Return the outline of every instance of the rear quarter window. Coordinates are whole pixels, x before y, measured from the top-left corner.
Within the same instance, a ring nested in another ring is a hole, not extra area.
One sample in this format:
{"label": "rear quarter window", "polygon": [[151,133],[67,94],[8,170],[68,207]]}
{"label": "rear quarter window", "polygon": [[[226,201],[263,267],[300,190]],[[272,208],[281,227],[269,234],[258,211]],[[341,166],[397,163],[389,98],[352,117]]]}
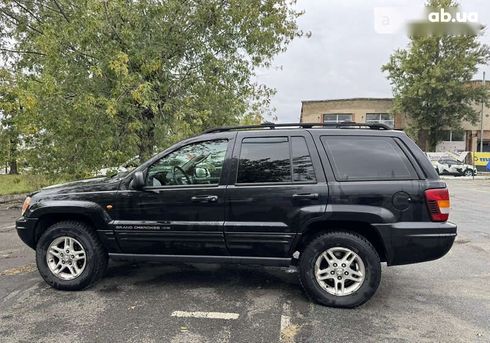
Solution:
{"label": "rear quarter window", "polygon": [[408,158],[392,137],[361,136],[322,136],[321,141],[323,145],[333,169],[336,180],[341,181],[409,180],[418,178],[416,172],[413,167]]}

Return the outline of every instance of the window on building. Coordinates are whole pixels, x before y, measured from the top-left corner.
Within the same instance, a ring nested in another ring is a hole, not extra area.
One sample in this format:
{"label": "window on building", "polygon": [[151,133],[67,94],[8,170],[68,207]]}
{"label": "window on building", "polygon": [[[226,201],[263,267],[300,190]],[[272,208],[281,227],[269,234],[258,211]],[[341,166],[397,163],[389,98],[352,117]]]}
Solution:
{"label": "window on building", "polygon": [[444,141],[464,141],[465,139],[465,134],[464,130],[445,130],[441,131],[441,140]]}
{"label": "window on building", "polygon": [[452,130],[451,133],[451,141],[464,141],[465,139],[465,134],[464,130]]}
{"label": "window on building", "polygon": [[394,117],[392,114],[388,113],[366,113],[366,123],[377,123],[384,124],[392,128],[394,127]]}
{"label": "window on building", "polygon": [[477,141],[477,152],[490,152],[490,141],[487,141],[483,140],[483,147],[482,145],[483,151],[480,150],[481,141],[479,138]]}
{"label": "window on building", "polygon": [[443,130],[443,132],[442,130],[440,134],[441,136],[441,140],[444,141],[450,141],[451,139],[451,131],[449,130]]}
{"label": "window on building", "polygon": [[322,136],[321,140],[325,149],[329,152],[330,161],[334,171],[335,177],[338,181],[383,180],[388,180],[399,179],[403,180],[416,179],[417,175],[413,167],[405,154],[392,138],[388,137],[334,136]]}
{"label": "window on building", "polygon": [[311,158],[306,142],[305,137],[292,137],[291,146],[292,144],[292,154],[293,176],[293,181],[300,182],[315,181],[316,179]]}
{"label": "window on building", "polygon": [[324,122],[327,123],[335,123],[348,122],[352,121],[352,114],[350,113],[327,113],[329,114],[324,114]]}

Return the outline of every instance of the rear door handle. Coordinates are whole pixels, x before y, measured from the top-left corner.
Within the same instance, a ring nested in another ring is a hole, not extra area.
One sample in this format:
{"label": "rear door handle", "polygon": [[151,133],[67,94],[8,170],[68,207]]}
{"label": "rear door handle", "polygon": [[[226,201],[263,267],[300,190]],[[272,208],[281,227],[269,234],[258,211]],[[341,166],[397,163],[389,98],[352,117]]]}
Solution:
{"label": "rear door handle", "polygon": [[300,193],[298,194],[293,194],[292,197],[294,199],[308,199],[312,200],[319,199],[319,194],[317,193]]}
{"label": "rear door handle", "polygon": [[204,203],[208,202],[213,203],[217,202],[218,198],[218,196],[214,195],[199,195],[195,196],[192,196],[191,201],[194,202],[199,202]]}

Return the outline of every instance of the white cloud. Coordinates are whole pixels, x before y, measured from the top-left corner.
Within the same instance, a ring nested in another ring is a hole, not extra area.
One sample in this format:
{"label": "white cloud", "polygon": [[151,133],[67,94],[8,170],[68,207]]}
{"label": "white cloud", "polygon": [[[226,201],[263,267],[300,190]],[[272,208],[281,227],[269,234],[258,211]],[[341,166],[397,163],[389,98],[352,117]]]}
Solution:
{"label": "white cloud", "polygon": [[[382,64],[386,63],[390,55],[395,49],[405,47],[408,41],[405,32],[402,30],[394,34],[377,34],[374,28],[374,8],[379,6],[414,7],[422,11],[424,0],[376,1],[346,0],[300,0],[296,6],[307,11],[298,21],[300,28],[306,32],[311,31],[313,35],[310,39],[303,38],[293,41],[286,52],[276,57],[272,68],[258,71],[258,81],[277,89],[277,94],[272,100],[272,105],[277,109],[276,113],[280,122],[288,122],[299,121],[301,100],[359,97],[391,97],[391,87],[380,69]],[[490,23],[490,2],[483,0],[468,0],[463,3],[462,10],[478,12],[480,21],[484,23]],[[485,43],[490,44],[489,34],[481,38]],[[474,77],[481,78],[481,72]]]}

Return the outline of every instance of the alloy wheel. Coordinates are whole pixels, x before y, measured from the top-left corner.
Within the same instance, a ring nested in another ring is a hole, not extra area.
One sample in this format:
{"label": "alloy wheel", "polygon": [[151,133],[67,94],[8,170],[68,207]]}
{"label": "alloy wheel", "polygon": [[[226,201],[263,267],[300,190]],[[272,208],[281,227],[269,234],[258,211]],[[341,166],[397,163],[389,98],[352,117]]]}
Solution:
{"label": "alloy wheel", "polygon": [[62,236],[53,240],[47,249],[46,258],[47,264],[51,272],[58,278],[66,281],[75,279],[82,274],[86,266],[86,252],[80,241],[68,236]]}
{"label": "alloy wheel", "polygon": [[322,289],[330,294],[338,296],[346,296],[351,294],[358,290],[362,285],[365,279],[366,272],[364,263],[357,253],[347,248],[343,247],[332,247],[320,254],[315,263],[315,274],[316,280]]}

